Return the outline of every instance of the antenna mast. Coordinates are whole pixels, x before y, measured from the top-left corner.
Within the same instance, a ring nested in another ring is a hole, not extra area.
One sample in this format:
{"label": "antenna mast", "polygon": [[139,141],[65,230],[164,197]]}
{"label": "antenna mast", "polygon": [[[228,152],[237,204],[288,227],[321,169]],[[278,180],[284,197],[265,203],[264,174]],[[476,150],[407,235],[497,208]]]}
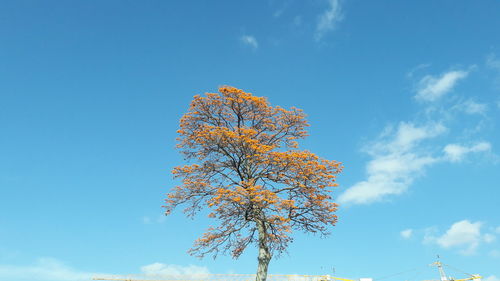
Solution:
{"label": "antenna mast", "polygon": [[439,260],[439,254],[438,256],[438,260],[431,265],[436,266],[437,266],[440,274],[441,281],[449,281],[448,277],[446,275],[442,266],[442,264]]}

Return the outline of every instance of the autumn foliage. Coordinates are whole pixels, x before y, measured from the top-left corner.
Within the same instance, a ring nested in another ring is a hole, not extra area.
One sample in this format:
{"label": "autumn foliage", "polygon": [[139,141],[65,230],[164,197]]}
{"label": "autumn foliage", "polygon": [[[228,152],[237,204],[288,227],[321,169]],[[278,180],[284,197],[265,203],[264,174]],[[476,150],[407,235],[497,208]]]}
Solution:
{"label": "autumn foliage", "polygon": [[341,162],[322,159],[307,150],[299,150],[297,141],[307,136],[306,128],[308,124],[302,111],[296,108],[287,109],[270,105],[266,98],[254,96],[239,89],[227,86],[219,88],[219,93],[208,93],[204,96],[195,96],[187,113],[180,120],[178,146],[189,164],[172,169],[174,176],[183,182],[170,192],[166,200],[166,215],[180,204],[187,206],[184,210],[188,216],[193,216],[203,208],[209,208],[211,217],[218,221],[217,226],[211,228],[196,241],[189,253],[201,256],[229,251],[236,259],[250,243],[259,246],[259,265],[262,257],[269,263],[272,255],[282,253],[292,240],[291,234],[293,229],[327,235],[329,226],[336,224],[337,218],[335,214],[337,206],[330,198],[331,189],[336,186],[336,176],[342,169]]}

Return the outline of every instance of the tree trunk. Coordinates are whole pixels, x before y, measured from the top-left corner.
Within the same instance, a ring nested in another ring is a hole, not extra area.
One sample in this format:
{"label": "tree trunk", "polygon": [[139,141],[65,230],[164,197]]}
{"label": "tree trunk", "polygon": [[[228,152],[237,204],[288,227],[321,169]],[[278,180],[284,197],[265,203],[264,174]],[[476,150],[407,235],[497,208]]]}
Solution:
{"label": "tree trunk", "polygon": [[258,237],[259,241],[258,242],[259,246],[258,261],[258,267],[256,277],[256,281],[266,281],[267,277],[268,266],[272,256],[271,255],[267,242],[268,239],[267,234],[265,222],[260,220],[256,222],[258,231]]}

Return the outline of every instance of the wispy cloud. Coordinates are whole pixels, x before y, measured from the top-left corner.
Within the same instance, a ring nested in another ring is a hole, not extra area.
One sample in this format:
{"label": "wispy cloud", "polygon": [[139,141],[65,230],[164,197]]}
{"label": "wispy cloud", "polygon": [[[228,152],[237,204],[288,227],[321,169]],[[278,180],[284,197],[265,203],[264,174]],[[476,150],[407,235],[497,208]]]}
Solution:
{"label": "wispy cloud", "polygon": [[326,10],[318,17],[318,22],[316,26],[316,31],[314,37],[316,41],[320,41],[326,33],[335,29],[337,25],[343,18],[342,8],[341,7],[340,0],[328,0],[328,6]]}
{"label": "wispy cloud", "polygon": [[411,183],[419,176],[423,173],[425,168],[439,160],[439,159],[429,155],[418,146],[421,141],[439,136],[446,131],[445,127],[438,123],[419,126],[412,123],[401,122],[396,130],[391,129],[387,129],[377,141],[365,149],[374,158],[366,164],[367,179],[356,183],[339,196],[338,201],[345,204],[367,204],[383,200],[388,196],[400,194],[406,191]]}
{"label": "wispy cloud", "polygon": [[489,277],[482,279],[485,281],[500,281],[500,278],[495,276],[496,275],[492,275],[488,276]]}
{"label": "wispy cloud", "polygon": [[273,14],[273,18],[274,17],[278,18],[279,17],[283,14],[284,10],[285,9],[278,9],[280,10],[276,10]]}
{"label": "wispy cloud", "polygon": [[[81,271],[66,265],[62,262],[53,258],[40,258],[34,264],[28,265],[5,265],[0,264],[0,280],[21,281],[85,281],[92,280],[93,277],[116,277],[116,275],[101,273]],[[141,266],[139,274],[134,274],[133,277],[161,278],[172,279],[179,279],[190,280],[206,278],[211,272],[205,267],[196,266],[192,265],[186,266],[158,263],[154,263],[149,265]],[[133,275],[126,275],[130,277]]]}
{"label": "wispy cloud", "polygon": [[155,263],[141,267],[141,271],[146,277],[155,278],[162,278],[176,280],[182,279],[187,280],[191,280],[208,279],[210,272],[206,267],[202,267],[193,265],[187,266],[183,266],[167,264],[159,263]]}
{"label": "wispy cloud", "polygon": [[486,234],[484,234],[483,238],[486,243],[491,243],[496,240],[496,236],[492,234],[488,233]]}
{"label": "wispy cloud", "polygon": [[341,194],[337,200],[342,204],[368,204],[381,201],[392,195],[398,195],[404,193],[417,178],[425,173],[426,168],[436,163],[451,162],[457,163],[463,161],[469,154],[491,152],[491,143],[482,141],[472,145],[446,144],[442,150],[442,154],[427,152],[423,142],[438,137],[448,130],[441,123],[431,123],[420,126],[410,123],[401,122],[396,130],[388,128],[377,141],[368,146],[365,151],[373,157],[366,165],[367,179],[354,184]]}
{"label": "wispy cloud", "polygon": [[281,17],[290,6],[292,4],[293,0],[277,0],[279,1],[274,0],[270,0],[269,2],[269,6],[270,4],[272,10],[274,10],[273,15],[273,17],[277,18]]}
{"label": "wispy cloud", "polygon": [[155,218],[154,218],[150,216],[143,216],[141,219],[142,223],[145,224],[163,223],[166,221],[166,216],[164,214],[160,214],[162,215],[159,215]]}
{"label": "wispy cloud", "polygon": [[297,27],[302,25],[302,17],[300,16],[295,16],[293,20],[293,25]]}
{"label": "wispy cloud", "polygon": [[487,254],[491,257],[496,258],[500,258],[500,251],[495,249],[493,250],[492,250]]}
{"label": "wispy cloud", "polygon": [[472,222],[468,220],[464,220],[453,223],[447,231],[441,235],[436,236],[428,231],[424,239],[424,243],[433,243],[445,249],[449,249],[453,248],[458,249],[461,254],[466,255],[470,255],[475,254],[478,247],[483,243],[490,243],[495,240],[495,236],[489,233],[483,234],[481,230],[483,223],[481,222]]}
{"label": "wispy cloud", "polygon": [[443,150],[445,154],[446,159],[447,159],[452,162],[458,162],[462,161],[467,154],[479,152],[489,152],[491,149],[491,144],[488,142],[480,142],[474,145],[468,146],[467,146],[456,144],[449,144],[445,146]]}
{"label": "wispy cloud", "polygon": [[254,50],[258,48],[259,46],[257,39],[253,36],[249,35],[244,35],[240,37],[241,43],[242,41],[245,45],[249,46],[254,49]]}
{"label": "wispy cloud", "polygon": [[458,81],[467,77],[468,73],[469,72],[461,70],[452,71],[446,72],[438,76],[427,75],[422,78],[417,85],[415,98],[418,100],[431,102],[437,100],[446,94],[451,91]]}
{"label": "wispy cloud", "polygon": [[486,59],[486,66],[495,70],[500,71],[500,59],[499,59],[492,53],[493,54],[489,54]]}
{"label": "wispy cloud", "polygon": [[488,109],[488,105],[483,103],[478,103],[473,100],[470,99],[458,105],[458,109],[468,114],[485,114]]}
{"label": "wispy cloud", "polygon": [[29,265],[0,265],[0,280],[9,280],[13,281],[24,280],[31,280],[36,281],[40,280],[55,281],[89,281],[94,276],[99,274],[95,273],[80,271],[70,267],[55,259],[51,258],[39,258],[35,264]]}
{"label": "wispy cloud", "polygon": [[488,55],[486,59],[486,67],[493,71],[495,76],[493,83],[498,87],[500,87],[500,58],[496,58],[498,57],[494,54],[492,53]]}
{"label": "wispy cloud", "polygon": [[423,63],[418,65],[409,71],[406,75],[407,78],[413,78],[417,72],[418,72],[431,66],[431,64],[429,63]]}
{"label": "wispy cloud", "polygon": [[[487,110],[487,105],[478,103],[471,99],[454,105],[446,109],[439,108],[433,103],[423,103],[424,107],[418,112],[414,121],[400,122],[398,126],[386,128],[376,140],[364,146],[363,151],[372,156],[365,166],[366,178],[355,183],[338,196],[338,202],[342,204],[369,204],[382,201],[405,192],[417,178],[423,175],[428,167],[437,163],[454,163],[462,161],[468,156],[474,153],[483,153],[492,151],[491,143],[484,141],[468,141],[468,144],[446,143],[438,138],[446,132],[453,132],[453,123],[457,116],[464,116],[464,112],[471,114],[481,114]],[[451,91],[458,81],[466,77],[469,72],[457,70],[443,73],[438,78],[428,75],[420,80],[416,98],[428,101],[433,101]],[[467,132],[468,128],[462,128],[463,132]],[[477,131],[480,126],[475,126]]]}
{"label": "wispy cloud", "polygon": [[405,230],[404,230],[400,232],[400,236],[405,239],[410,239],[412,237],[413,231],[412,229],[407,229]]}

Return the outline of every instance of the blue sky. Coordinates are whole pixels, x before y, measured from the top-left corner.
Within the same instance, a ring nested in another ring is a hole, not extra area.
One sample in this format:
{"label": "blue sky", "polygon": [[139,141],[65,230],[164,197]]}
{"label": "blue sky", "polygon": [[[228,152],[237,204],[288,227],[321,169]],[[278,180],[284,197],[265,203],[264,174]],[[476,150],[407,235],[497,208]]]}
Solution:
{"label": "blue sky", "polygon": [[[345,165],[334,199],[341,203],[339,222],[328,239],[297,233],[287,255],[272,261],[269,272],[287,274],[332,274],[348,278],[371,277],[381,280],[409,280],[437,279],[437,270],[427,267],[439,254],[444,262],[467,272],[482,274],[487,281],[500,281],[500,29],[500,1],[439,1],[279,0],[257,1],[34,1],[0,1],[0,154],[0,280],[13,281],[36,280],[87,280],[95,274],[142,274],[255,273],[256,251],[250,248],[238,261],[224,256],[200,260],[185,253],[192,243],[212,222],[202,215],[194,220],[186,219],[180,211],[165,219],[161,206],[166,193],[176,184],[170,174],[171,168],[184,162],[174,147],[178,122],[194,95],[215,91],[219,85],[231,85],[268,98],[273,105],[301,107],[308,115],[310,136],[300,146],[328,159],[342,161]],[[389,278],[380,278],[414,268],[419,270]],[[451,269],[447,272],[457,278],[466,277]]]}

